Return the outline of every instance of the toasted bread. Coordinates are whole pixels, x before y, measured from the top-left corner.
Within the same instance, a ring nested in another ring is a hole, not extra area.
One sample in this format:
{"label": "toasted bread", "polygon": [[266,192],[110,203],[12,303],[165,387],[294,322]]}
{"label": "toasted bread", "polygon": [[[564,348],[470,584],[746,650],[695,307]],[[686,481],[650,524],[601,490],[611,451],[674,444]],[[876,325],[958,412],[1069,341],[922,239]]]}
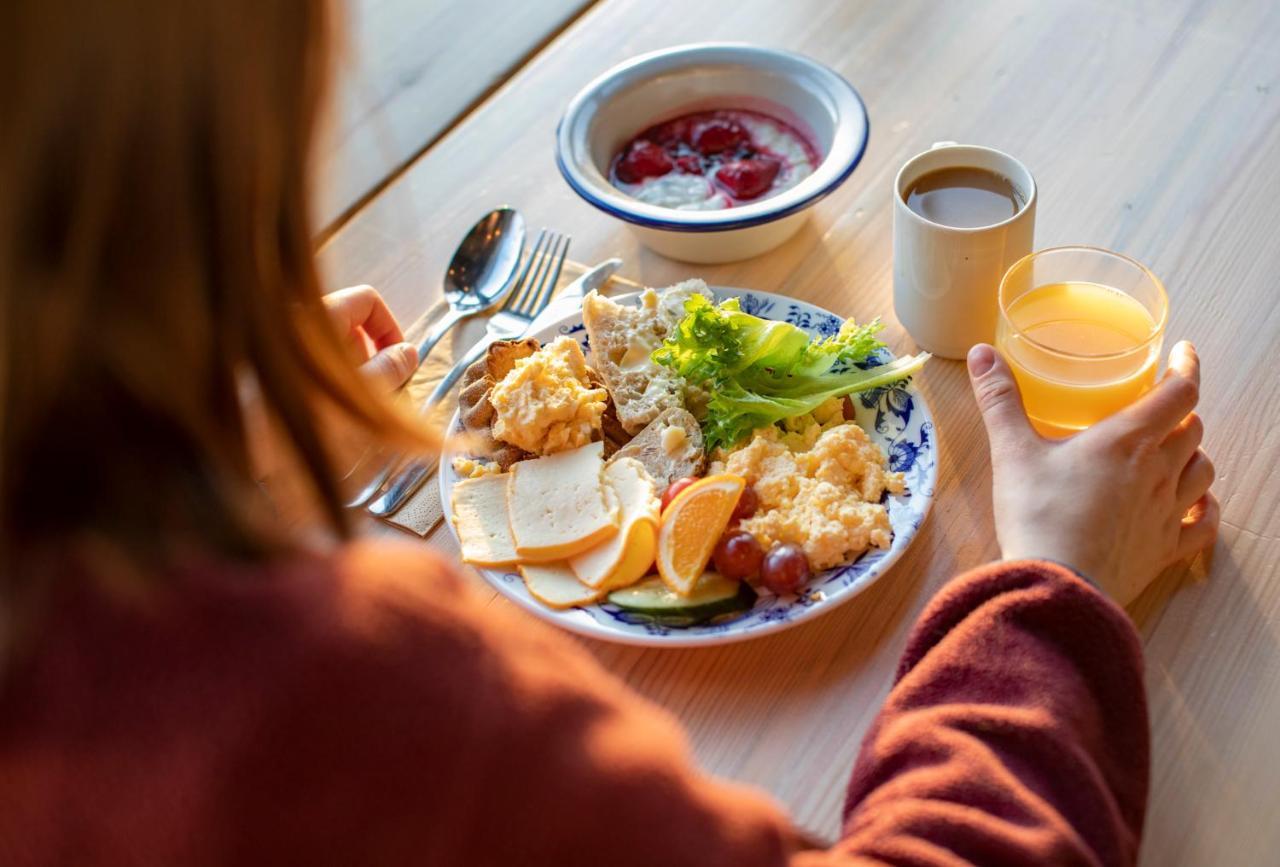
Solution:
{"label": "toasted bread", "polygon": [[671,408],[656,417],[625,446],[614,453],[611,461],[632,457],[642,464],[661,491],[678,479],[701,476],[707,464],[700,425],[690,412],[681,408]]}
{"label": "toasted bread", "polygon": [[[632,439],[631,435],[621,424],[618,418],[616,405],[611,395],[607,398],[605,410],[601,418],[601,434],[604,445],[604,458],[609,458]],[[607,388],[603,379],[594,368],[589,368],[590,382],[593,387]]]}
{"label": "toasted bread", "polygon": [[495,413],[488,396],[495,384],[505,377],[517,360],[530,356],[540,348],[537,340],[530,338],[517,341],[497,341],[488,348],[486,355],[471,365],[462,377],[459,401],[459,417],[464,430],[470,435],[470,450],[477,456],[497,463],[503,470],[507,470],[516,462],[530,456],[527,452],[493,437],[491,428]]}
{"label": "toasted bread", "polygon": [[618,418],[623,428],[634,435],[665,410],[684,407],[685,382],[677,373],[652,361],[650,356],[684,317],[683,303],[695,293],[709,295],[704,281],[694,278],[659,291],[645,289],[639,307],[623,306],[594,292],[589,293],[583,300],[583,320],[587,330],[592,354],[592,365],[601,375],[615,404]]}

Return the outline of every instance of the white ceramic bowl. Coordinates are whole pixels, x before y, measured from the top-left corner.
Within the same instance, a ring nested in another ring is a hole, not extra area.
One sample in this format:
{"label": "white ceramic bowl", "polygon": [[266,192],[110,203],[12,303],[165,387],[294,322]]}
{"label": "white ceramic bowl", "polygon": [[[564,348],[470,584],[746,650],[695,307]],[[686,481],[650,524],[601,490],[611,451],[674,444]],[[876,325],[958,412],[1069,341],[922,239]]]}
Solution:
{"label": "white ceramic bowl", "polygon": [[[566,181],[586,202],[630,224],[645,245],[666,256],[688,262],[711,263],[734,261],[767,252],[793,236],[807,216],[808,208],[846,181],[863,156],[869,136],[869,121],[860,95],[845,79],[827,67],[793,52],[737,43],[702,43],[671,48],[632,58],[597,77],[572,99],[557,128],[557,164]],[[642,203],[612,186],[608,178],[609,162],[625,143],[648,126],[694,111],[731,108],[752,109],[774,115],[796,127],[817,149],[822,159],[812,175],[786,191],[754,203],[715,211],[680,210]]]}

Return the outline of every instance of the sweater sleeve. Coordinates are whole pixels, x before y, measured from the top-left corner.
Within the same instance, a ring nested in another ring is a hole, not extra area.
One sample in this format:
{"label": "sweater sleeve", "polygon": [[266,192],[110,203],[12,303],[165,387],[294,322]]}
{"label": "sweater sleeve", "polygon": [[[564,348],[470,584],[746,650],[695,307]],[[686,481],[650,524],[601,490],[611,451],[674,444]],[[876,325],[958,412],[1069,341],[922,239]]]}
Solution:
{"label": "sweater sleeve", "polygon": [[1139,641],[1125,613],[1065,567],[1039,562],[992,564],[957,578],[932,601],[912,631],[893,689],[864,743],[847,798],[845,837],[832,851],[795,853],[791,828],[782,813],[758,793],[706,777],[695,769],[677,721],[628,690],[565,637],[490,607],[478,625],[500,677],[507,722],[483,736],[493,746],[480,779],[507,779],[483,797],[509,821],[507,839],[522,841],[518,850],[484,852],[507,864],[519,852],[528,864],[571,864],[577,852],[589,863],[725,865],[962,865],[1132,864],[1136,857],[1147,790],[1148,738]]}
{"label": "sweater sleeve", "polygon": [[297,661],[298,676],[278,686],[265,724],[258,727],[227,801],[236,813],[223,824],[238,831],[221,863],[417,865],[494,867],[782,867],[798,845],[786,815],[767,795],[699,774],[678,721],[613,678],[573,639],[523,615],[499,599],[486,604],[447,563],[400,546],[377,545],[347,552],[339,630],[323,629],[323,641]]}
{"label": "sweater sleeve", "polygon": [[832,852],[811,858],[814,864],[840,862],[842,856],[864,863],[904,865],[1129,865],[1136,860],[1148,788],[1149,740],[1139,639],[1125,613],[1070,570],[1052,563],[1026,561],[987,565],[956,579],[932,601],[912,631],[889,698],[863,743],[847,795],[845,837]]}
{"label": "sweater sleeve", "polygon": [[281,863],[457,864],[484,865],[771,867],[790,865],[1126,864],[1134,861],[1146,792],[1147,736],[1137,640],[1123,613],[1064,568],[1042,563],[1002,564],[967,574],[943,590],[916,625],[888,701],[866,740],[848,794],[846,836],[833,850],[797,852],[797,835],[781,810],[761,793],[710,778],[696,770],[678,722],[609,675],[575,642],[499,604],[484,605],[445,564],[379,550],[350,564],[359,578],[342,610],[349,640],[324,646],[298,666],[307,675],[278,690],[270,727],[259,728],[233,798],[240,835],[231,851]]}

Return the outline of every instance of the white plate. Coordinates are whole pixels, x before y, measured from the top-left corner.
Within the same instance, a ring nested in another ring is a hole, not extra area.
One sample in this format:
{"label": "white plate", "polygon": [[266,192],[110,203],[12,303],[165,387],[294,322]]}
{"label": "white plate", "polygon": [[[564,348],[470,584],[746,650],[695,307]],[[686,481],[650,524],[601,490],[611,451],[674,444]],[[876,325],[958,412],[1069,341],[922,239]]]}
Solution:
{"label": "white plate", "polygon": [[[779,631],[820,615],[853,598],[881,577],[909,546],[932,505],[937,477],[937,454],[932,417],[919,391],[910,383],[853,396],[857,421],[888,454],[892,470],[905,472],[906,493],[888,497],[889,517],[895,535],[889,550],[872,549],[852,564],[816,574],[798,596],[776,597],[762,588],[754,609],[731,621],[685,628],[628,622],[627,614],[606,602],[563,611],[548,608],[530,595],[516,571],[478,569],[496,591],[540,617],[570,631],[597,639],[635,645],[687,647],[729,643]],[[716,300],[738,297],[743,311],[766,319],[787,321],[817,336],[835,335],[844,320],[830,312],[798,300],[756,291],[712,286]],[[579,312],[532,336],[545,343],[560,335],[574,335],[587,349],[587,338]],[[459,479],[446,455],[442,460],[439,479],[445,517],[452,531],[451,490]],[[639,292],[614,298],[622,304],[635,304]],[[892,357],[885,351],[881,362]]]}

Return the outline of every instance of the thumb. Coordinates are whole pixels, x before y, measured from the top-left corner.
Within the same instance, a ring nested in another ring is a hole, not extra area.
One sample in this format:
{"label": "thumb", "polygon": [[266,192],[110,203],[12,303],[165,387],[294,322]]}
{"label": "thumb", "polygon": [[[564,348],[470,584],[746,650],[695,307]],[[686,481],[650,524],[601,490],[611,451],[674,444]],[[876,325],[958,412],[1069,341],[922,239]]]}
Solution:
{"label": "thumb", "polygon": [[417,349],[412,343],[397,343],[382,349],[359,368],[376,388],[384,389],[389,392],[394,390],[406,382],[418,366]]}
{"label": "thumb", "polygon": [[967,362],[972,388],[985,425],[993,454],[1000,449],[1013,446],[1036,437],[1025,413],[1017,383],[1007,363],[991,345],[977,344],[969,351]]}

